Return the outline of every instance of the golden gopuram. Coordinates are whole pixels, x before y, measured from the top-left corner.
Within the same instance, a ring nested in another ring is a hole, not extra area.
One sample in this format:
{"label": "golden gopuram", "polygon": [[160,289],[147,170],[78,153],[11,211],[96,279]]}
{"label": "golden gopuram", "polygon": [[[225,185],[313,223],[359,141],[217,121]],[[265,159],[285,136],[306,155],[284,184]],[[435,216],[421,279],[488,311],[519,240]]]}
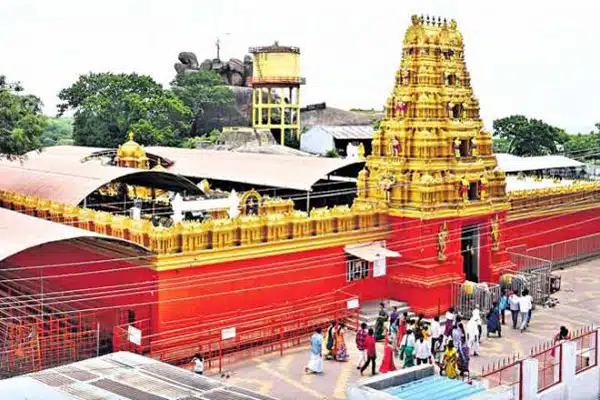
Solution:
{"label": "golden gopuram", "polygon": [[466,216],[508,209],[505,194],[505,174],[496,169],[496,160],[492,152],[492,138],[484,129],[479,112],[479,103],[473,92],[464,57],[463,38],[454,20],[414,16],[404,38],[401,64],[395,75],[394,87],[385,104],[385,116],[373,138],[372,153],[367,160],[366,167],[358,177],[358,202],[386,203],[392,215],[431,218],[445,216]]}

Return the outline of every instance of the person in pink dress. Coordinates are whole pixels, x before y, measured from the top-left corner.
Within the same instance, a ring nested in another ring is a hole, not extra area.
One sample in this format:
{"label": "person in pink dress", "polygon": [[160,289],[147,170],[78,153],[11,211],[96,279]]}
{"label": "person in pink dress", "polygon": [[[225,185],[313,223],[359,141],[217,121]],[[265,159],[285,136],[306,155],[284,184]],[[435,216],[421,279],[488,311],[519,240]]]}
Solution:
{"label": "person in pink dress", "polygon": [[395,371],[396,369],[394,362],[393,348],[390,344],[387,337],[386,337],[384,345],[384,351],[382,363],[379,370],[381,373],[385,373]]}

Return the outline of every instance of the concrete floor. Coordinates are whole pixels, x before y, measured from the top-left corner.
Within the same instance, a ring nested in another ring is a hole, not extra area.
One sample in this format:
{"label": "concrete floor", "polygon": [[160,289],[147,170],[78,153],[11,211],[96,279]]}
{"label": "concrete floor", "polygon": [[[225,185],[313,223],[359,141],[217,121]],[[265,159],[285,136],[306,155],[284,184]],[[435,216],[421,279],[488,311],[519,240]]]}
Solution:
{"label": "concrete floor", "polygon": [[[517,353],[521,355],[528,354],[534,345],[551,340],[562,324],[573,330],[591,324],[597,325],[600,320],[600,260],[596,260],[558,272],[562,277],[562,289],[555,295],[561,303],[554,308],[537,308],[533,314],[530,328],[523,334],[509,326],[510,317],[507,312],[507,325],[503,326],[503,338],[484,338],[481,347],[481,357],[471,357],[471,374],[476,375],[481,374],[481,367]],[[300,348],[286,351],[283,357],[276,355],[270,355],[254,359],[231,369],[230,382],[284,400],[311,399],[345,399],[345,391],[348,384],[356,382],[362,378],[356,368],[357,353],[354,344],[354,335],[352,331],[345,337],[352,358],[346,363],[339,363],[332,361],[325,361],[325,374],[321,376],[307,375],[302,371],[308,360],[308,348]]]}

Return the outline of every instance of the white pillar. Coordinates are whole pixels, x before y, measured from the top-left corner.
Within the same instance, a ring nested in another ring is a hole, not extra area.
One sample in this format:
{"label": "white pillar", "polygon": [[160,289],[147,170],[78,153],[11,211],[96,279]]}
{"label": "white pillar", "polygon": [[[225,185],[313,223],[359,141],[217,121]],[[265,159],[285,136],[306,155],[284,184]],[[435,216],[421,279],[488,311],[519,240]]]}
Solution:
{"label": "white pillar", "polygon": [[538,361],[535,359],[525,359],[523,361],[521,381],[522,392],[521,397],[522,400],[537,400],[538,378]]}
{"label": "white pillar", "polygon": [[575,383],[577,345],[575,341],[569,341],[562,343],[562,360],[561,364],[562,370],[562,381],[563,393],[561,399],[568,400],[574,399],[573,395],[573,391]]}

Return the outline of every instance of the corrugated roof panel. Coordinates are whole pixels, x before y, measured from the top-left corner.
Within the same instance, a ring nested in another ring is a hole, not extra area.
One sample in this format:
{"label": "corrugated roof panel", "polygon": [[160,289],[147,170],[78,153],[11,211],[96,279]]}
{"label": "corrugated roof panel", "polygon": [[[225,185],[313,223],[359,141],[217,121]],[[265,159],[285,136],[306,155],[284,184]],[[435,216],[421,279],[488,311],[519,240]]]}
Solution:
{"label": "corrugated roof panel", "polygon": [[47,385],[54,387],[58,387],[68,385],[77,382],[72,379],[55,372],[47,371],[43,371],[39,373],[31,376],[34,379]]}
{"label": "corrugated roof panel", "polygon": [[168,365],[160,363],[158,363],[140,367],[140,370],[153,374],[159,377],[168,379],[181,384],[197,389],[206,391],[223,386],[222,384],[217,381],[195,374],[192,372],[172,367]]}
{"label": "corrugated roof panel", "polygon": [[170,399],[176,399],[194,394],[190,390],[186,390],[173,384],[169,383],[165,380],[155,378],[150,375],[142,374],[135,370],[133,371],[123,371],[111,377],[113,379],[123,384],[137,388],[145,392],[152,393]]}
{"label": "corrugated roof panel", "polygon": [[126,385],[120,383],[107,378],[90,383],[90,384],[105,390],[119,395],[131,400],[168,400],[167,398],[163,397]]}
{"label": "corrugated roof panel", "polygon": [[374,129],[371,125],[359,125],[337,126],[316,125],[311,128],[320,130],[330,135],[336,139],[347,140],[364,140],[373,139]]}
{"label": "corrugated roof panel", "polygon": [[576,160],[574,160],[564,156],[555,155],[526,157],[521,157],[505,153],[495,154],[498,164],[498,168],[506,172],[511,173],[515,172],[565,168],[581,167],[585,166],[585,164]]}
{"label": "corrugated roof panel", "polygon": [[98,375],[92,373],[72,366],[67,365],[56,369],[56,371],[73,379],[80,381],[88,381],[94,379],[98,377]]}

